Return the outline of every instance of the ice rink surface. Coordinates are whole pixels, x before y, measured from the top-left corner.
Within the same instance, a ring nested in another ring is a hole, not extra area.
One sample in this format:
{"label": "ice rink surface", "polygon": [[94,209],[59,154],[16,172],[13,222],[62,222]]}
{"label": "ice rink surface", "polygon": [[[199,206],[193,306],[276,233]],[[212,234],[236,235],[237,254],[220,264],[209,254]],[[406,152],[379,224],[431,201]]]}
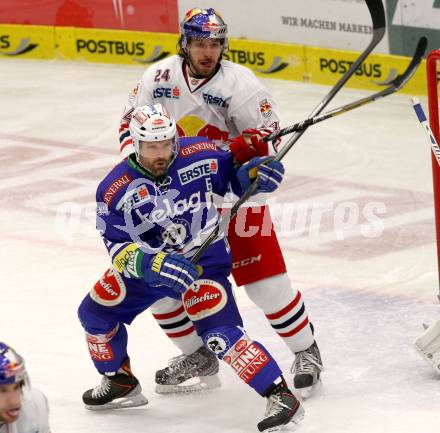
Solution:
{"label": "ice rink surface", "polygon": [[[394,95],[310,128],[286,157],[287,176],[281,189],[272,197],[272,208],[292,281],[302,292],[315,328],[325,367],[321,393],[303,403],[307,414],[299,431],[306,433],[438,433],[440,429],[440,378],[417,354],[411,345],[423,326],[439,318],[438,287],[430,155],[429,145],[405,95]],[[25,357],[34,386],[43,389],[50,400],[52,433],[104,432],[108,433],[255,432],[266,402],[238,380],[227,365],[221,368],[223,387],[203,394],[167,397],[154,394],[154,372],[178,353],[147,312],[137,318],[129,330],[129,350],[133,368],[150,402],[145,408],[101,413],[89,412],[82,407],[81,394],[100,380],[92,365],[76,313],[78,304],[110,263],[94,227],[94,193],[98,182],[118,160],[118,122],[128,94],[142,74],[143,68],[55,61],[0,60],[0,119],[0,223],[1,227],[0,338],[16,347]],[[326,87],[266,79],[265,83],[278,100],[284,126],[304,119],[330,89]],[[289,382],[292,355],[239,288],[236,293],[248,332],[267,345],[279,362]],[[344,89],[329,108],[363,97],[367,92]]]}

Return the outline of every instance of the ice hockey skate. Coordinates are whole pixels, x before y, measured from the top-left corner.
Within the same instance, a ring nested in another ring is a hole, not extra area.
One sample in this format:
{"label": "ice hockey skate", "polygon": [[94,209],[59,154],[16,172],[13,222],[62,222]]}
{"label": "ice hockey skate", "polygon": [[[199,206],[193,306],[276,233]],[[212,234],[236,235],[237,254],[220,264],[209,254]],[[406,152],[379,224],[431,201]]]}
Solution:
{"label": "ice hockey skate", "polygon": [[123,408],[136,407],[145,405],[149,402],[142,393],[141,387],[136,377],[132,374],[130,369],[129,360],[126,360],[119,370],[115,374],[111,375],[104,374],[100,384],[94,388],[86,391],[83,395],[83,401],[87,409],[94,410],[119,409]]}
{"label": "ice hockey skate", "polygon": [[201,348],[189,355],[182,355],[172,358],[167,367],[156,372],[156,392],[160,394],[181,393],[185,393],[194,392],[216,388],[222,385],[218,376],[219,366],[218,361],[214,353],[202,346]]}
{"label": "ice hockey skate", "polygon": [[415,340],[414,345],[416,349],[420,354],[434,369],[440,375],[440,319],[429,326],[424,325],[425,331]]}
{"label": "ice hockey skate", "polygon": [[300,403],[288,388],[284,378],[282,382],[274,386],[269,392],[265,415],[265,418],[257,425],[259,432],[267,432],[290,431],[295,430],[298,425],[304,417],[304,410]]}
{"label": "ice hockey skate", "polygon": [[321,384],[320,375],[323,368],[319,349],[315,341],[308,349],[297,353],[291,371],[294,376],[294,388],[300,393],[301,397],[305,399],[309,397],[319,389]]}

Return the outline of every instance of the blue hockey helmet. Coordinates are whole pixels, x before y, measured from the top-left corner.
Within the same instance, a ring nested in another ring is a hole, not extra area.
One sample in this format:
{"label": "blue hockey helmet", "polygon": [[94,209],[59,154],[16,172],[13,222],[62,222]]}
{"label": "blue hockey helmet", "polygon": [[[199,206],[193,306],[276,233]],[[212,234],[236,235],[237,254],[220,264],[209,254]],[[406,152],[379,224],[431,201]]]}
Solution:
{"label": "blue hockey helmet", "polygon": [[16,383],[25,382],[26,378],[26,373],[24,361],[23,359],[16,351],[6,344],[0,341],[0,386],[5,385],[10,385]]}
{"label": "blue hockey helmet", "polygon": [[221,41],[223,46],[223,50],[227,49],[228,42],[227,35],[227,26],[220,14],[212,8],[205,9],[193,8],[187,12],[180,26],[181,34],[181,42],[182,48],[186,47],[190,39],[217,39]]}

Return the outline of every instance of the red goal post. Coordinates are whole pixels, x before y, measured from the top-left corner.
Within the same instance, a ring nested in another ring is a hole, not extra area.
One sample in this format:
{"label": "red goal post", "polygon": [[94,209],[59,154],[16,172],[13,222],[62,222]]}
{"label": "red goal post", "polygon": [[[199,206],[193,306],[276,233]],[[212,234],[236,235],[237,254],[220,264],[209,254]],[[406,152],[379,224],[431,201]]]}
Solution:
{"label": "red goal post", "polygon": [[[440,49],[437,49],[430,52],[427,58],[426,66],[427,70],[427,88],[428,96],[429,118],[430,127],[438,143],[440,143],[440,130],[438,86],[440,79]],[[439,291],[438,298],[440,301],[440,168],[433,154],[431,154],[433,181],[434,202],[435,212],[436,233],[437,247],[437,253],[439,277]]]}

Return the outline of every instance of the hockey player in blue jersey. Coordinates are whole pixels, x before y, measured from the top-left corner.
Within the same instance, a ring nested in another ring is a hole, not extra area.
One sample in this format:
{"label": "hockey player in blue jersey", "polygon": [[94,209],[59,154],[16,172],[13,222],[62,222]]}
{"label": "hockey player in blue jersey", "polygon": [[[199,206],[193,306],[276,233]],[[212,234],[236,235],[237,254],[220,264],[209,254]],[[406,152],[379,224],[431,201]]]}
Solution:
{"label": "hockey player in blue jersey", "polygon": [[85,330],[90,354],[97,370],[102,374],[101,384],[83,393],[83,400],[89,410],[137,406],[147,404],[138,381],[131,371],[127,347],[127,333],[125,324],[130,324],[136,316],[160,299],[169,298],[182,303],[188,318],[192,321],[206,348],[231,366],[240,378],[258,393],[268,399],[265,417],[258,425],[259,431],[270,431],[290,422],[296,423],[302,418],[303,410],[299,402],[288,388],[277,363],[264,346],[246,334],[228,279],[231,269],[231,258],[226,238],[220,235],[199,259],[196,267],[190,260],[206,236],[218,226],[219,218],[213,199],[214,194],[224,196],[230,184],[235,193],[240,194],[254,180],[258,184],[257,192],[272,192],[278,187],[283,177],[284,169],[281,163],[267,158],[255,158],[240,167],[235,167],[232,154],[221,150],[204,137],[176,138],[176,124],[159,103],[153,106],[148,105],[135,109],[130,124],[130,131],[134,141],[135,153],[112,169],[99,185],[97,191],[97,224],[112,260],[112,265],[80,304],[78,315]]}

